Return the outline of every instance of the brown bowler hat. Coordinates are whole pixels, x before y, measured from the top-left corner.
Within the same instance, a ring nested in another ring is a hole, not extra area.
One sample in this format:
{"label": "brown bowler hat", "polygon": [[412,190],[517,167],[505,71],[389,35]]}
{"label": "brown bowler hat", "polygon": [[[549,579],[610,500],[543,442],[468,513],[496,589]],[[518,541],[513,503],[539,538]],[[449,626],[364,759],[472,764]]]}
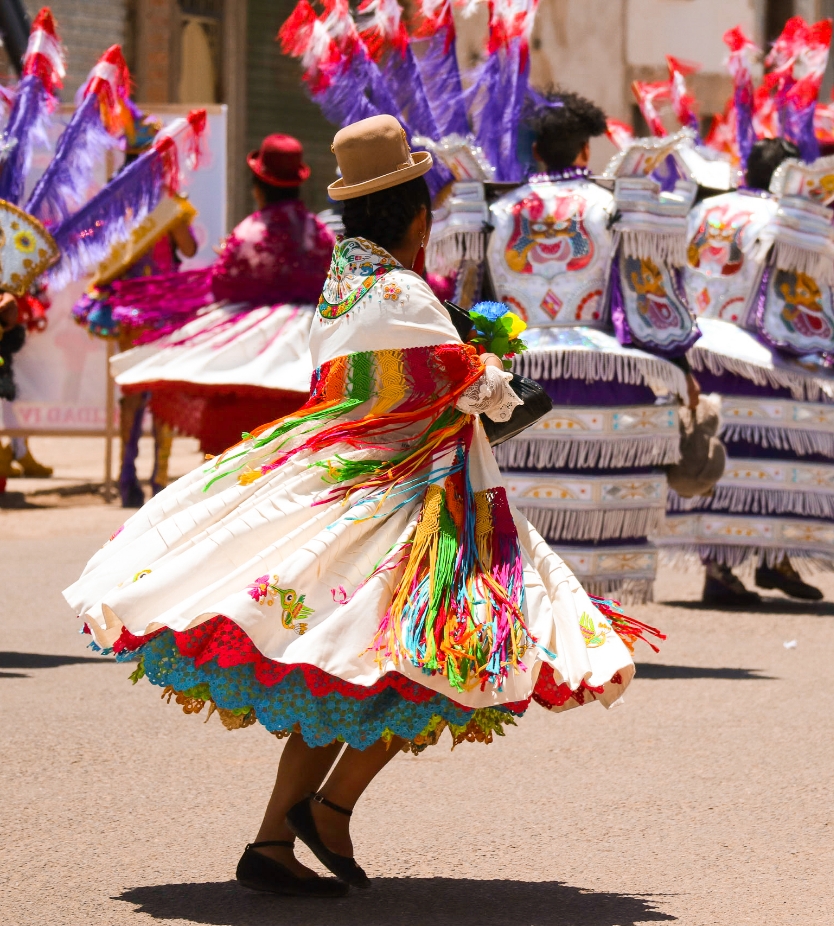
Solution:
{"label": "brown bowler hat", "polygon": [[334,200],[346,200],[393,187],[427,173],[434,164],[430,152],[420,151],[412,154],[405,131],[396,118],[389,115],[377,115],[342,128],[335,136],[332,146],[342,177],[328,187],[328,194]]}

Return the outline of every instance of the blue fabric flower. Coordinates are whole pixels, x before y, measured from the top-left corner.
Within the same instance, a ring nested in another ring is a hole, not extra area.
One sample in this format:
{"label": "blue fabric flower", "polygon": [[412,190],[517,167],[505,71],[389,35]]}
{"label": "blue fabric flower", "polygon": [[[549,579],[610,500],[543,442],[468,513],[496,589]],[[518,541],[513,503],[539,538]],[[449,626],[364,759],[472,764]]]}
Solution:
{"label": "blue fabric flower", "polygon": [[510,310],[510,306],[504,303],[489,301],[482,301],[473,306],[470,313],[481,315],[491,321],[495,321],[503,316]]}

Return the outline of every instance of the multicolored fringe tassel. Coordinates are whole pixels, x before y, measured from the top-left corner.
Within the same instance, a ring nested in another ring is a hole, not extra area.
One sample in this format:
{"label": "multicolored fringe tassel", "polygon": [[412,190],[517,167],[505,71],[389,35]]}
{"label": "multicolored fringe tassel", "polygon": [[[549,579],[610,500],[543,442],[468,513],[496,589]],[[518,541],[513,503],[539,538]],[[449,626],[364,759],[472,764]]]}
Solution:
{"label": "multicolored fringe tassel", "polygon": [[635,640],[641,640],[655,652],[659,652],[659,648],[645,637],[648,635],[660,640],[665,640],[667,636],[658,629],[626,614],[618,601],[589,596],[592,602],[603,616],[609,620],[614,630],[623,641],[631,653],[634,649]]}
{"label": "multicolored fringe tassel", "polygon": [[[490,684],[501,690],[509,672],[526,671],[522,656],[534,643],[523,619],[524,584],[520,545],[503,488],[473,493],[464,468],[447,477],[442,488],[434,483],[428,487],[416,531],[400,581],[371,648],[377,652],[379,664],[390,658],[396,663],[406,660],[429,674],[441,673],[456,691],[465,691]],[[461,459],[466,456],[466,448],[460,447]]]}
{"label": "multicolored fringe tassel", "polygon": [[[389,492],[431,466],[434,457],[448,452],[471,419],[454,408],[461,394],[483,374],[483,367],[472,346],[452,344],[432,347],[352,353],[327,362],[313,373],[310,400],[294,415],[265,425],[244,436],[245,444],[230,449],[213,463],[214,470],[241,459],[239,464],[216,474],[205,487],[228,475],[239,472],[239,481],[249,483],[300,453],[318,453],[333,446],[386,452],[388,457],[350,461],[339,455],[310,464],[325,469],[324,479],[338,487],[336,493],[385,487]],[[269,463],[244,471],[249,453],[271,445],[279,452]],[[367,404],[367,409],[360,417],[348,417]],[[360,478],[363,482],[345,485]],[[422,425],[415,434],[414,425]]]}

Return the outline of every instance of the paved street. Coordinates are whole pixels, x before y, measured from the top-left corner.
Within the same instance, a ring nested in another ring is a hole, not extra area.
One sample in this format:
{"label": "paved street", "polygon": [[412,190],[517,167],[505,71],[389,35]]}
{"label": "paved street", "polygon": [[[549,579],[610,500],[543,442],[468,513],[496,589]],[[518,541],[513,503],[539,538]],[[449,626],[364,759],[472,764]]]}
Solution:
{"label": "paved street", "polygon": [[[759,613],[722,613],[699,608],[700,574],[665,567],[657,591],[658,602],[635,611],[670,634],[659,656],[641,649],[639,674],[621,707],[608,712],[595,705],[554,717],[534,705],[518,728],[490,746],[467,743],[450,753],[446,741],[417,758],[402,756],[374,783],[354,821],[357,857],[374,879],[373,890],[333,902],[306,902],[248,894],[234,885],[234,867],[244,844],[254,836],[282,745],[258,727],[233,733],[161,702],[158,689],[126,680],[131,668],[90,654],[60,593],[123,519],[123,512],[82,491],[33,495],[49,485],[25,485],[24,507],[0,509],[0,787],[0,922],[5,926],[149,926],[155,924],[338,926],[609,926],[669,922],[683,926],[829,924],[834,920],[831,896],[834,732],[829,681],[834,650],[834,578],[821,579],[830,603],[808,607],[772,597]],[[55,442],[56,479],[86,485],[83,466],[69,475],[75,442]],[[179,443],[175,460],[178,473],[198,459],[193,446]],[[94,482],[100,444],[87,462]]]}

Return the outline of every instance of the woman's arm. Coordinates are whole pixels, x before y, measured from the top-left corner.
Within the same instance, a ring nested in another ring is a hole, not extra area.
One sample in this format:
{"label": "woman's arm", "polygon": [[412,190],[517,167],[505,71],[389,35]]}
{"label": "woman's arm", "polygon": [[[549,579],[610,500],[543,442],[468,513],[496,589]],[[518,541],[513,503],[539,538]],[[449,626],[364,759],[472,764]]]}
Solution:
{"label": "woman's arm", "polygon": [[174,244],[177,250],[182,257],[187,258],[193,257],[197,251],[197,243],[189,224],[184,222],[174,227],[171,232],[171,236]]}

